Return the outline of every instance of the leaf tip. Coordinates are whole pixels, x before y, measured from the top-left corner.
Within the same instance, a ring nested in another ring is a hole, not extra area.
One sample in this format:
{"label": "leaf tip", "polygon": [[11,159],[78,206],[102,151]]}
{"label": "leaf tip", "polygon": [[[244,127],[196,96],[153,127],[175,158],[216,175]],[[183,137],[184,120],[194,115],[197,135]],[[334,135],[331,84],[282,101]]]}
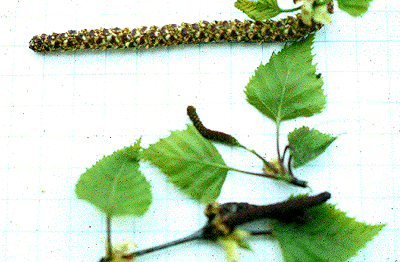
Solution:
{"label": "leaf tip", "polygon": [[136,141],[133,145],[123,148],[123,152],[125,156],[129,158],[131,160],[136,161],[136,162],[140,160],[141,156],[141,148],[142,150],[141,143],[142,137],[136,140]]}

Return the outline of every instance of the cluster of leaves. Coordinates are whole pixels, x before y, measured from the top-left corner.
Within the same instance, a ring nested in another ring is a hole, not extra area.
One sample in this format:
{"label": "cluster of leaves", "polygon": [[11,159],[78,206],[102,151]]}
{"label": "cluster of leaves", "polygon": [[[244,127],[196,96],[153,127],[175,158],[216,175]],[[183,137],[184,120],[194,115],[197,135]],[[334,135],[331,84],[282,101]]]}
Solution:
{"label": "cluster of leaves", "polygon": [[[221,155],[212,143],[212,136],[207,137],[196,128],[200,126],[197,119],[197,126],[190,125],[184,130],[172,131],[169,136],[146,148],[141,148],[140,139],[133,145],[114,152],[112,155],[104,157],[82,175],[76,186],[76,194],[79,199],[85,200],[97,207],[109,217],[127,215],[139,216],[145,213],[152,201],[151,186],[139,169],[140,159],[147,160],[159,168],[178,189],[199,202],[208,203],[217,200],[229,170],[252,174],[226,165]],[[280,154],[279,145],[279,128],[282,122],[299,117],[308,117],[321,112],[326,104],[326,98],[322,91],[323,80],[316,72],[316,65],[312,64],[312,45],[314,36],[313,35],[286,47],[278,53],[273,53],[268,63],[258,67],[245,88],[245,92],[248,102],[264,115],[276,123],[278,161],[276,163],[263,160],[265,165],[273,170],[261,174],[291,183],[293,176],[291,169],[304,165],[322,153],[336,138],[305,126],[295,129],[288,136],[290,156],[287,166],[283,165],[285,156]],[[368,225],[354,220],[330,204],[326,203],[306,210],[311,218],[301,222],[272,220],[271,234],[280,242],[285,262],[306,261],[345,261],[352,256],[377,234],[384,225]],[[247,247],[240,237],[231,237],[218,239],[228,250],[238,246]],[[252,150],[248,149],[232,138],[230,146],[237,146],[262,157]]]}
{"label": "cluster of leaves", "polygon": [[[322,90],[323,80],[316,73],[316,66],[312,64],[311,46],[314,36],[312,35],[302,41],[290,45],[277,54],[273,53],[268,64],[259,66],[247,85],[245,91],[247,101],[262,113],[276,123],[277,135],[277,143],[279,139],[279,125],[284,121],[300,117],[308,117],[321,112],[327,102]],[[249,173],[226,165],[221,155],[209,140],[214,140],[206,134],[201,135],[193,126],[188,126],[186,130],[180,131],[173,131],[169,137],[162,139],[143,151],[143,157],[159,168],[162,172],[168,176],[170,182],[195,199],[206,203],[215,200],[219,195],[228,171],[236,171],[244,173]],[[336,138],[306,127],[292,131],[289,135],[289,146],[295,167],[302,166],[322,153]],[[291,174],[283,168],[283,158],[280,154],[278,144],[278,162],[275,170],[281,170],[274,177],[291,183]],[[235,146],[246,148],[234,139],[234,143],[224,143]]]}
{"label": "cluster of leaves", "polygon": [[[297,7],[290,9],[281,9],[278,4],[278,0],[259,0],[255,1],[249,0],[237,0],[235,3],[235,7],[242,11],[252,19],[258,21],[270,19],[284,12],[292,12],[301,9],[303,14],[314,13],[312,14],[317,22],[327,23],[331,20],[324,17],[330,12],[326,12],[329,4],[333,2],[333,0],[294,0],[295,3],[299,2],[303,2],[302,6]],[[360,16],[367,12],[370,4],[373,0],[337,0],[339,9],[340,9],[355,17]],[[311,8],[308,10],[307,10],[309,6]]]}

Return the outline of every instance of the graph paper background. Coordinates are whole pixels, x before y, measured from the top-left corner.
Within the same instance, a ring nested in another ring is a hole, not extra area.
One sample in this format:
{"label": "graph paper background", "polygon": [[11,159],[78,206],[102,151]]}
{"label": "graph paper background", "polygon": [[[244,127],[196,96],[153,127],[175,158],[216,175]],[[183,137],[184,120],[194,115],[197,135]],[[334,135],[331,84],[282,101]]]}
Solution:
{"label": "graph paper background", "polygon": [[[132,143],[141,136],[145,146],[168,134],[168,130],[183,129],[188,120],[185,114],[187,105],[195,105],[201,117],[209,127],[234,134],[241,142],[270,158],[275,158],[273,124],[246,103],[243,91],[248,80],[260,62],[267,62],[272,52],[282,49],[283,44],[211,44],[135,51],[125,50],[36,54],[27,47],[32,35],[75,29],[109,27],[133,27],[225,19],[245,19],[244,15],[233,7],[234,1],[207,0],[199,1],[116,1],[94,0],[44,1],[10,0],[2,4],[0,12],[0,95],[2,119],[0,129],[1,156],[0,161],[0,255],[3,261],[97,261],[104,254],[105,218],[100,212],[85,202],[77,200],[73,188],[81,173],[103,156]],[[323,113],[311,118],[282,123],[281,144],[286,143],[286,134],[304,124],[339,137],[325,154],[296,172],[298,177],[309,181],[315,193],[327,190],[334,196],[330,201],[362,222],[388,224],[351,262],[372,261],[400,261],[399,204],[400,122],[399,116],[400,6],[396,0],[375,0],[367,14],[362,19],[355,19],[336,9],[332,24],[318,32],[314,46],[315,60],[324,78],[328,104]],[[204,207],[187,198],[174,189],[156,169],[144,164],[142,170],[153,185],[154,204],[143,218],[115,218],[113,225],[113,242],[128,239],[134,240],[141,249],[184,236],[199,228],[205,221],[202,211]],[[219,201],[247,201],[258,204],[272,203],[304,191],[268,180],[245,176],[231,172],[228,176]],[[143,257],[136,261],[223,261],[225,255],[220,247],[205,242],[180,246]],[[250,242],[255,252],[241,251],[241,261],[283,261],[277,241],[255,238]],[[218,147],[229,165],[256,171],[261,169],[259,161],[236,150]]]}

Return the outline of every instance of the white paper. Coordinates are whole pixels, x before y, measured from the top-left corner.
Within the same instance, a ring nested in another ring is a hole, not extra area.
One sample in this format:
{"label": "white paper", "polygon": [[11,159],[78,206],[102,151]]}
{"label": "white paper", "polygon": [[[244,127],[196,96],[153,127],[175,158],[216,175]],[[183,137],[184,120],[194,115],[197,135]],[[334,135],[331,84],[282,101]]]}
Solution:
{"label": "white paper", "polygon": [[[0,18],[2,41],[0,45],[0,94],[2,122],[0,129],[2,148],[0,186],[0,231],[0,252],[3,261],[98,261],[105,253],[105,216],[88,203],[75,199],[74,185],[81,174],[103,156],[132,143],[141,136],[144,147],[169,134],[169,130],[183,129],[189,122],[185,112],[188,105],[195,106],[203,122],[210,128],[233,134],[240,142],[270,158],[275,158],[275,125],[245,101],[244,88],[257,66],[268,61],[272,51],[279,51],[284,44],[261,44],[216,43],[133,51],[123,50],[38,54],[28,49],[28,41],[36,34],[105,27],[135,27],[207,20],[246,19],[245,15],[234,7],[234,1],[205,0],[196,2],[170,1],[12,1],[2,3]],[[307,180],[315,193],[330,191],[334,197],[329,201],[358,220],[373,224],[388,223],[379,235],[349,261],[396,261],[400,259],[399,238],[399,123],[400,10],[396,0],[376,1],[371,4],[370,11],[361,18],[355,19],[336,8],[332,23],[317,33],[314,50],[318,71],[322,73],[328,102],[324,112],[314,117],[284,122],[281,126],[281,145],[285,145],[287,134],[295,128],[306,125],[339,137],[325,153],[309,164],[295,171],[299,178]],[[141,170],[151,182],[154,200],[150,209],[143,218],[118,218],[113,221],[113,244],[125,239],[132,240],[142,249],[187,235],[201,227],[205,221],[203,206],[189,199],[174,188],[156,168],[144,163]],[[273,203],[305,191],[270,180],[229,172],[219,202],[244,201],[257,204]],[[134,261],[224,261],[225,255],[221,247],[207,242],[195,242],[144,256]],[[241,251],[241,261],[283,261],[277,241],[258,237],[250,241],[255,252]],[[218,146],[227,163],[240,168],[259,171],[262,165],[256,158],[241,151]]]}

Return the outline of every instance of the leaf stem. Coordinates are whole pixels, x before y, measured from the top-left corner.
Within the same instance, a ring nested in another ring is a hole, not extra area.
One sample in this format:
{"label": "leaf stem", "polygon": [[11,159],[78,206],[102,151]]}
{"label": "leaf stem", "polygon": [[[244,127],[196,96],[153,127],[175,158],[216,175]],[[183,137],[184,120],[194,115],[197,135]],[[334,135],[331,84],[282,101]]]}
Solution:
{"label": "leaf stem", "polygon": [[282,173],[285,173],[285,169],[283,163],[284,159],[284,155],[283,157],[281,157],[280,150],[279,137],[280,139],[280,121],[277,121],[276,124],[276,138],[277,154],[279,166]]}
{"label": "leaf stem", "polygon": [[290,145],[287,145],[284,150],[283,154],[282,159],[284,159],[286,155],[288,149],[291,148]]}
{"label": "leaf stem", "polygon": [[279,163],[281,163],[281,157],[280,152],[279,139],[280,133],[279,135],[280,123],[278,120],[276,123],[276,141],[277,151],[277,155]]}
{"label": "leaf stem", "polygon": [[319,6],[327,4],[332,2],[332,0],[326,0],[322,2],[316,2],[318,1],[314,2],[315,7],[316,6]]}
{"label": "leaf stem", "polygon": [[[294,178],[294,176],[292,170],[292,162],[293,156],[294,155],[290,154],[288,159],[288,163],[287,167],[288,169],[288,173],[290,177]],[[289,149],[294,149],[289,145],[287,145],[284,150],[282,158],[282,161],[284,161],[286,154],[287,153]]]}
{"label": "leaf stem", "polygon": [[299,186],[305,188],[307,187],[307,181],[300,180],[294,177],[277,176],[273,174],[263,173],[258,173],[246,171],[235,168],[229,167],[229,170],[238,172],[251,175],[262,177],[270,178],[278,180],[282,180],[287,182],[296,186]]}
{"label": "leaf stem", "polygon": [[106,256],[107,259],[105,260],[111,261],[112,259],[113,254],[112,253],[111,233],[111,216],[109,215],[108,214],[106,220],[107,234],[107,238],[106,243],[107,247]]}
{"label": "leaf stem", "polygon": [[294,176],[292,170],[292,164],[293,156],[291,153],[289,156],[288,162],[288,166],[289,176],[290,174],[293,178]]}
{"label": "leaf stem", "polygon": [[277,170],[275,166],[274,166],[260,155],[254,150],[252,149],[250,149],[242,145],[241,146],[242,148],[258,157],[264,164],[267,167],[274,171],[275,175],[276,174],[280,172]]}
{"label": "leaf stem", "polygon": [[259,173],[247,171],[242,170],[234,168],[230,168],[231,171],[235,171],[241,173],[252,175],[263,177],[271,178],[274,179],[278,179],[275,175],[266,173]]}
{"label": "leaf stem", "polygon": [[259,173],[247,171],[231,167],[229,167],[229,170],[234,171],[245,174],[250,175],[262,177],[270,178],[278,180],[282,180],[287,182],[293,185],[303,187],[307,187],[307,181],[300,180],[294,177],[277,176],[273,174],[263,173]]}
{"label": "leaf stem", "polygon": [[301,9],[301,6],[297,7],[289,9],[281,9],[280,7],[280,11],[281,13],[286,12],[292,12],[297,11]]}

